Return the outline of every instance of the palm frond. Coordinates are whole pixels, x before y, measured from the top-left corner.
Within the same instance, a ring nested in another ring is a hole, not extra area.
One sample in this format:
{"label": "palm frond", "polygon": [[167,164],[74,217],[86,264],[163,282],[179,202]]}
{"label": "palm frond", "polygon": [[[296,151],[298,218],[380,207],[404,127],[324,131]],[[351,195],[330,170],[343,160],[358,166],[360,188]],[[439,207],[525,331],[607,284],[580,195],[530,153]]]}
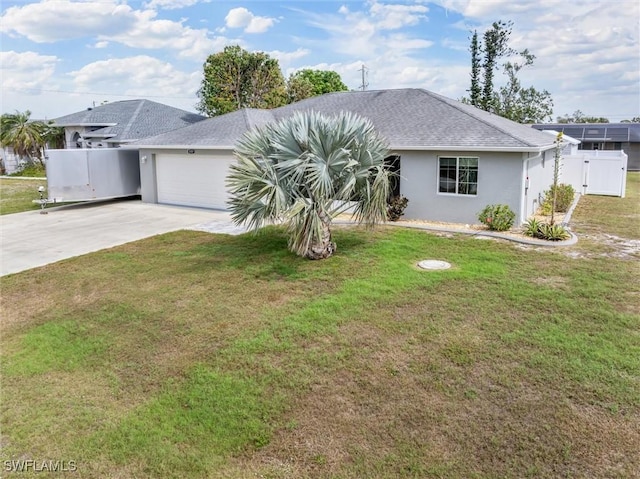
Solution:
{"label": "palm frond", "polygon": [[389,191],[388,172],[383,163],[388,153],[385,140],[374,130],[372,122],[347,111],[335,116],[325,116],[316,112],[297,112],[286,119],[249,132],[239,141],[235,151],[237,162],[231,167],[227,182],[230,194],[229,205],[233,220],[257,228],[268,222],[282,219],[287,222],[290,234],[289,249],[303,255],[319,242],[327,241],[328,226],[335,216],[355,204],[356,219],[362,222],[373,223],[384,220],[386,213],[386,201]]}

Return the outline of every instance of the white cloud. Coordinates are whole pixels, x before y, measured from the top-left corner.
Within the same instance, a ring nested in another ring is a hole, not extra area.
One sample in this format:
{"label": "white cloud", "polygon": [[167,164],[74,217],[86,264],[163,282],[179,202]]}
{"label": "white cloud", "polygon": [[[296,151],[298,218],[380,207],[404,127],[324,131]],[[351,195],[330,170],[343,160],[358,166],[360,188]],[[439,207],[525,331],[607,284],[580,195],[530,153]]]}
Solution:
{"label": "white cloud", "polygon": [[231,28],[243,28],[245,33],[264,33],[275,24],[276,20],[273,18],[256,16],[244,7],[239,7],[230,10],[225,18],[226,27]]}
{"label": "white cloud", "polygon": [[3,112],[16,110],[23,111],[27,109],[32,110],[32,118],[54,118],[90,107],[95,102],[124,100],[135,98],[146,98],[190,111],[195,111],[196,92],[200,85],[202,75],[201,71],[190,72],[180,71],[170,64],[145,55],[93,62],[53,82],[53,70],[59,59],[28,52],[20,54],[14,52],[0,52],[0,61],[2,68],[2,104]]}
{"label": "white cloud", "polygon": [[177,51],[180,57],[202,60],[209,54],[220,49],[229,42],[223,37],[210,37],[207,29],[194,29],[185,26],[180,22],[165,20],[155,20],[156,12],[148,10],[141,12],[136,12],[137,22],[125,32],[114,34],[99,35],[99,39],[115,41],[134,48],[155,49],[163,49]]}
{"label": "white cloud", "polygon": [[220,37],[211,37],[207,29],[194,29],[184,25],[183,21],[156,19],[158,13],[153,10],[133,10],[130,6],[118,3],[114,0],[79,2],[73,2],[66,0],[56,0],[30,4],[20,7],[10,7],[0,18],[0,31],[12,35],[24,36],[30,40],[39,43],[87,37],[97,38],[96,49],[110,41],[120,43],[133,48],[152,49],[164,49],[177,52],[180,57],[202,60],[212,52],[218,50],[228,43],[227,39]]}
{"label": "white cloud", "polygon": [[8,8],[0,18],[0,31],[10,34],[23,36],[34,42],[43,43],[95,35],[98,32],[109,35],[125,32],[135,24],[137,19],[133,10],[127,5],[120,4],[114,1],[96,2],[73,2],[65,0],[61,1],[45,1],[25,5],[21,7],[16,6]]}
{"label": "white cloud", "polygon": [[160,9],[171,10],[178,9],[194,5],[200,3],[209,3],[211,0],[152,0],[144,4],[145,7],[153,9]]}
{"label": "white cloud", "polygon": [[[394,32],[405,27],[415,26],[422,22],[427,20],[428,7],[420,4],[411,5],[383,3],[375,0],[366,2],[364,10],[352,10],[345,6],[340,7],[336,14],[331,15],[306,12],[301,12],[306,18],[308,24],[325,32],[329,35],[329,40],[322,40],[322,49],[332,48],[335,52],[356,57],[369,57],[387,54],[391,57],[402,56],[408,51],[430,47],[433,43],[424,39]],[[320,41],[316,44],[320,49]]]}
{"label": "white cloud", "polygon": [[440,0],[441,5],[465,16],[465,20],[460,26],[468,31],[476,27],[480,33],[498,19],[513,21],[513,31],[510,43],[516,50],[529,49],[536,57],[534,66],[522,72],[523,85],[549,90],[555,100],[554,116],[570,113],[578,108],[590,115],[608,117],[613,120],[637,115],[640,99],[640,54],[638,56],[640,5],[636,0],[576,0],[569,6],[561,0]]}
{"label": "white cloud", "polygon": [[10,96],[15,92],[23,92],[31,94],[37,94],[41,88],[52,88],[51,80],[55,72],[56,65],[60,60],[55,56],[41,55],[34,52],[22,52],[8,51],[6,52],[0,52],[1,78],[2,90]]}
{"label": "white cloud", "polygon": [[310,54],[310,50],[302,48],[298,48],[298,49],[292,52],[285,52],[276,50],[267,52],[270,56],[278,60],[280,67],[283,71],[287,71],[289,65],[295,61],[300,59]]}
{"label": "white cloud", "polygon": [[378,28],[383,29],[397,29],[406,26],[415,25],[419,23],[422,19],[426,19],[427,7],[423,5],[403,5],[385,4],[374,1],[369,10],[369,14]]}
{"label": "white cloud", "polygon": [[149,56],[142,55],[133,57],[104,60],[91,63],[78,70],[69,73],[77,91],[88,91],[144,97],[164,96],[169,97],[183,97],[192,96],[195,104],[197,90],[201,79],[201,72],[188,73],[178,70],[170,64]]}

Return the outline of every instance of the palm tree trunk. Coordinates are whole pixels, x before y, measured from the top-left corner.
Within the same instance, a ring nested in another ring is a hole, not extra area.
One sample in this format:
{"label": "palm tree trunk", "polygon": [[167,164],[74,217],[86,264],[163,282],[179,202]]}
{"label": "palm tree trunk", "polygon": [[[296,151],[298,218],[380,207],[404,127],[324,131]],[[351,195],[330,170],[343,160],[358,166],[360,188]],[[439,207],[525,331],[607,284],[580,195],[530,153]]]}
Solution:
{"label": "palm tree trunk", "polygon": [[331,218],[325,213],[319,210],[318,215],[321,221],[322,229],[321,235],[318,241],[312,243],[305,255],[306,258],[314,260],[319,259],[325,259],[331,256],[336,250],[336,244],[331,241],[331,232],[330,230]]}

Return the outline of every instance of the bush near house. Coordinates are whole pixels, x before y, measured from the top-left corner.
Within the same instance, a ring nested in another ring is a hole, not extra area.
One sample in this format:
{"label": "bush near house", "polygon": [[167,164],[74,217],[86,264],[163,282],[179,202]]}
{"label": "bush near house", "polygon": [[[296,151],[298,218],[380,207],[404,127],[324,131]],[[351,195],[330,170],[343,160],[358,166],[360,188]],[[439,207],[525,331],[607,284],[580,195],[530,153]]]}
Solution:
{"label": "bush near house", "polygon": [[575,195],[575,191],[573,187],[567,184],[558,184],[556,188],[552,185],[550,189],[544,192],[545,196],[541,206],[543,215],[550,215],[553,202],[553,198],[554,190],[556,193],[556,203],[555,212],[559,212],[564,213],[568,211],[573,201]]}
{"label": "bush near house", "polygon": [[487,205],[478,217],[479,221],[487,226],[491,231],[506,231],[512,227],[515,219],[515,214],[507,205],[501,204],[494,205]]}

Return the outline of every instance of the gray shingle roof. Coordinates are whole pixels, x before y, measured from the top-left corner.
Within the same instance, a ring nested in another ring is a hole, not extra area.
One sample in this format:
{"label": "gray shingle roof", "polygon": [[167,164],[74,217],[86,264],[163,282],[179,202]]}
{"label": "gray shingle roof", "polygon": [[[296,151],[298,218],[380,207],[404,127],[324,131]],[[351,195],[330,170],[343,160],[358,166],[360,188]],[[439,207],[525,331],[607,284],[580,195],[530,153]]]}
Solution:
{"label": "gray shingle roof", "polygon": [[232,147],[247,128],[289,116],[295,111],[312,110],[327,114],[335,114],[341,111],[350,111],[370,119],[376,128],[388,141],[392,149],[453,149],[468,150],[477,149],[526,151],[546,148],[552,145],[553,139],[542,132],[422,89],[399,89],[359,92],[341,92],[322,95],[272,110],[244,110],[213,118],[192,126],[137,142],[141,146],[208,146],[212,148]]}
{"label": "gray shingle roof", "polygon": [[106,135],[112,142],[128,142],[153,136],[187,126],[203,120],[204,116],[162,104],[143,99],[114,102],[61,117],[53,120],[57,126],[102,126],[91,133],[97,136]]}
{"label": "gray shingle roof", "polygon": [[275,120],[271,110],[249,109],[244,109],[223,115],[207,119],[201,122],[156,136],[147,138],[133,143],[135,145],[193,146],[208,146],[222,148],[231,148],[249,129],[262,126]]}

